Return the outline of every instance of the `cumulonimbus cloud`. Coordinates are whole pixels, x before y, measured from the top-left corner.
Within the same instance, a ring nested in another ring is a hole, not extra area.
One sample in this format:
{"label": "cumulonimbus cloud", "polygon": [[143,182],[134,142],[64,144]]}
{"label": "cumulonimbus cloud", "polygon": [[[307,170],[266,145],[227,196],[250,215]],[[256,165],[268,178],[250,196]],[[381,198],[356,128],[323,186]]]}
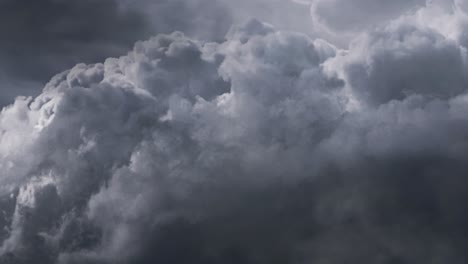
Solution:
{"label": "cumulonimbus cloud", "polygon": [[[468,131],[466,78],[467,62],[463,34],[448,34],[445,28],[424,22],[424,12],[435,12],[430,5],[410,15],[404,14],[356,37],[348,50],[340,50],[328,42],[299,33],[277,30],[271,25],[254,20],[231,28],[224,41],[212,42],[193,39],[179,32],[158,36],[138,43],[127,55],[91,65],[80,64],[52,78],[38,98],[20,97],[0,113],[1,224],[6,227],[1,233],[1,263],[345,263],[464,263],[468,256],[464,253],[467,215],[465,210]],[[453,12],[441,8],[436,11],[461,25],[461,11]]]}

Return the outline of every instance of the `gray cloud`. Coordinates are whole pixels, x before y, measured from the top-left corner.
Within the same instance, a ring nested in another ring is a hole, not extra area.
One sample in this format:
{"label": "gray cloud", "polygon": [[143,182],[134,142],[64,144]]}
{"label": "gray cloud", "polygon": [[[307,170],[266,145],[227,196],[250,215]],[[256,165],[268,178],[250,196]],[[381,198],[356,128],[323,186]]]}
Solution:
{"label": "gray cloud", "polygon": [[137,1],[115,0],[87,0],[83,1],[43,0],[36,1],[24,0],[1,0],[0,5],[0,35],[5,36],[0,44],[0,82],[1,90],[0,107],[12,102],[16,95],[37,95],[44,84],[54,74],[69,68],[78,63],[93,63],[102,61],[106,58],[123,55],[137,40],[144,39],[159,33],[171,33],[175,31],[181,31],[192,37],[207,40],[221,40],[234,21],[244,21],[252,17],[258,17],[279,25],[283,28],[307,29],[308,25],[302,21],[308,17],[308,9],[283,0],[269,1],[260,0],[239,2],[235,4],[222,0],[141,0]]}
{"label": "gray cloud", "polygon": [[[232,30],[226,43],[200,43],[186,38],[179,32],[136,44],[134,51],[119,59],[109,59],[102,65],[80,65],[53,78],[37,99],[18,99],[16,104],[6,109],[2,117],[3,140],[11,142],[3,148],[2,168],[6,168],[3,179],[4,192],[26,184],[18,193],[15,212],[11,225],[10,237],[5,240],[3,248],[5,254],[17,256],[27,255],[37,259],[44,255],[65,262],[130,260],[134,258],[152,258],[149,242],[158,244],[159,229],[177,219],[189,224],[202,216],[200,224],[232,213],[230,207],[244,206],[234,200],[238,192],[253,193],[285,177],[284,173],[295,171],[291,176],[301,180],[309,146],[314,146],[333,126],[332,122],[341,116],[339,93],[342,82],[321,72],[320,63],[334,54],[334,48],[322,41],[314,41],[301,34],[280,32],[253,20],[244,27]],[[68,229],[62,219],[74,211],[95,225],[102,233],[100,244],[89,252],[82,249],[61,252],[59,248],[68,248],[61,236],[77,236],[81,234],[68,235],[60,232]],[[55,226],[43,225],[32,218],[23,217],[24,212],[35,212],[43,189],[55,185],[53,199],[60,201],[59,216]],[[149,232],[148,243],[133,243],[142,232]],[[7,165],[26,155],[21,167]],[[29,236],[39,236],[38,241],[28,246]],[[28,136],[16,133],[17,127],[23,127]],[[121,211],[114,211],[114,202],[121,204]],[[315,125],[324,127],[322,132],[312,130]],[[227,197],[213,201],[222,191]],[[15,153],[15,142],[24,146]],[[270,163],[283,164],[276,167],[265,166]],[[314,83],[314,90],[305,88]],[[18,115],[25,118],[12,121]],[[35,228],[26,229],[27,224]]]}
{"label": "gray cloud", "polygon": [[[18,95],[28,95],[38,93],[34,91],[54,74],[81,62],[98,62],[110,56],[120,55],[132,46],[133,42],[149,33],[149,29],[146,24],[145,19],[135,12],[121,9],[115,0],[93,0],[77,1],[43,0],[36,1],[24,0],[1,0],[0,5],[0,33],[3,37],[0,46],[0,67],[2,91],[1,105],[12,100],[11,94]],[[12,82],[28,82],[33,83],[31,90],[14,90],[13,85],[7,85]]]}
{"label": "gray cloud", "polygon": [[[285,30],[254,20],[233,26],[221,41],[216,26],[206,42],[196,36],[203,36],[183,20],[169,24],[187,26],[187,36],[179,32],[161,35],[137,43],[127,55],[95,64],[80,64],[53,77],[38,97],[20,97],[0,113],[0,205],[3,212],[0,223],[5,229],[1,233],[0,262],[5,263],[254,263],[466,263],[466,201],[467,135],[466,51],[462,33],[463,15],[452,8],[428,6],[402,16],[391,8],[381,19],[383,25],[356,36],[348,50],[340,50],[323,40]],[[427,21],[429,14],[449,19],[448,28]]]}
{"label": "gray cloud", "polygon": [[426,0],[406,0],[386,1],[382,0],[378,1],[372,0],[353,0],[349,1],[341,0],[312,0],[312,13],[316,20],[330,30],[344,33],[355,32],[359,32],[376,26],[380,23],[396,18],[412,9],[426,5],[425,4]]}
{"label": "gray cloud", "polygon": [[466,54],[466,50],[455,41],[446,38],[438,32],[428,28],[422,29],[417,25],[402,21],[396,23],[381,30],[370,33],[351,45],[350,56],[346,55],[336,60],[339,64],[343,57],[346,62],[343,65],[346,77],[356,94],[357,98],[365,103],[376,104],[382,104],[394,100],[400,100],[412,94],[419,94],[444,99],[450,98],[465,91],[468,83]]}
{"label": "gray cloud", "polygon": [[[70,51],[71,47],[66,45],[80,44],[84,46],[90,40],[102,45],[111,46],[110,44],[119,45],[123,42],[133,41],[133,37],[129,31],[142,26],[143,21],[134,13],[127,13],[119,9],[117,3],[113,1],[49,1],[2,1],[2,19],[6,21],[2,25],[3,34],[9,37],[1,43],[10,51],[6,55],[15,56],[14,58],[28,57],[32,54],[37,56],[35,51],[45,48],[44,52],[48,52],[52,44],[59,42],[64,46],[62,52]],[[117,34],[109,30],[110,27],[122,28],[123,34]],[[23,68],[30,65],[14,65]],[[43,59],[47,59],[46,53]],[[134,34],[139,35],[137,30]],[[22,23],[11,23],[17,21]],[[37,69],[33,66],[36,71],[42,68]],[[6,53],[5,49],[1,50]]]}

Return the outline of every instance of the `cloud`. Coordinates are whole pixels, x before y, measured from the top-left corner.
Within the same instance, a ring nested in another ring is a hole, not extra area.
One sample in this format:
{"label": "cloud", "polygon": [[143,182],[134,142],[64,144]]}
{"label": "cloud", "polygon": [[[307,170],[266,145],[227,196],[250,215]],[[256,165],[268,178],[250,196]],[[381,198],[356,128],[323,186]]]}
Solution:
{"label": "cloud", "polygon": [[[116,59],[108,59],[104,64],[80,65],[53,78],[39,97],[17,99],[16,104],[6,108],[2,114],[2,140],[9,141],[2,153],[2,166],[5,170],[2,185],[6,194],[16,186],[29,185],[18,191],[15,213],[11,225],[12,231],[3,248],[5,253],[17,255],[30,254],[35,258],[56,256],[66,262],[87,258],[112,261],[146,255],[145,242],[134,244],[140,232],[152,230],[148,242],[157,238],[159,226],[173,217],[194,221],[200,216],[210,218],[210,214],[223,213],[226,200],[213,204],[213,212],[203,205],[222,192],[233,197],[244,188],[255,189],[284,177],[281,172],[294,170],[297,178],[305,176],[296,164],[305,165],[303,152],[307,151],[305,144],[313,146],[342,114],[338,93],[343,82],[322,73],[320,65],[326,58],[334,55],[334,48],[322,41],[313,41],[303,34],[280,32],[257,21],[252,21],[243,27],[233,29],[225,43],[202,43],[188,39],[180,33],[159,36],[145,42],[138,43],[129,55]],[[60,201],[59,215],[65,217],[76,212],[104,233],[95,252],[59,251],[71,245],[61,245],[63,233],[68,223],[58,218],[55,227],[45,226],[22,216],[23,211],[36,210],[35,206],[18,202],[27,195],[38,201],[43,186],[29,183],[46,177],[52,178],[55,199]],[[29,246],[22,242],[30,236],[38,236],[37,229],[43,232],[37,242]],[[198,188],[212,189],[197,199]],[[281,162],[285,165],[270,169],[266,164]],[[310,130],[315,125],[324,126],[324,131]],[[115,202],[121,204],[121,211],[114,211]],[[22,129],[26,135],[16,134],[17,129]],[[20,158],[23,164],[20,168],[15,165]],[[40,225],[26,230],[24,225]],[[304,89],[314,83],[316,89]]]}
{"label": "cloud", "polygon": [[[121,9],[115,0],[96,0],[74,1],[48,0],[31,1],[27,0],[1,0],[0,5],[0,34],[3,40],[0,45],[0,82],[2,86],[2,107],[6,102],[11,103],[15,95],[35,95],[40,88],[53,74],[68,68],[80,62],[96,62],[101,61],[108,57],[120,55],[131,47],[135,41],[149,33],[145,20],[134,11]],[[8,85],[8,83],[31,83],[30,89],[17,90],[16,85]]]}
{"label": "cloud", "polygon": [[322,0],[315,0],[310,2],[312,5],[311,10],[313,18],[319,23],[326,27],[330,30],[340,32],[359,32],[374,27],[378,24],[398,17],[408,11],[414,8],[420,7],[425,5],[425,0],[414,0],[406,1],[402,0],[392,1],[385,1],[353,0],[351,1],[337,0],[326,1]]}
{"label": "cloud", "polygon": [[466,49],[455,41],[447,38],[438,32],[430,28],[425,28],[421,25],[404,20],[393,23],[380,30],[370,32],[351,44],[349,53],[337,58],[332,67],[342,67],[344,76],[348,81],[356,98],[364,104],[371,104],[378,105],[387,103],[392,100],[400,100],[414,94],[443,99],[447,99],[465,92],[468,81],[466,74],[467,70]]}
{"label": "cloud", "polygon": [[307,9],[283,0],[267,1],[261,0],[236,2],[220,0],[141,0],[137,1],[117,0],[87,0],[83,1],[43,0],[34,1],[24,0],[1,0],[0,5],[0,35],[5,36],[0,44],[0,84],[1,90],[0,107],[11,104],[16,96],[36,96],[47,81],[56,73],[70,68],[79,63],[93,63],[100,62],[107,58],[124,55],[136,41],[161,33],[169,34],[175,31],[180,31],[191,37],[207,41],[214,40],[221,41],[233,22],[242,22],[253,17],[258,17],[284,28],[308,31],[309,27],[303,21],[309,17]]}
{"label": "cloud", "polygon": [[332,0],[310,0],[310,8],[314,31],[316,35],[320,36],[342,47],[347,48],[350,42],[354,40],[357,35],[385,26],[393,20],[397,20],[403,17],[410,19],[418,20],[424,24],[436,28],[443,28],[441,31],[445,34],[459,34],[463,27],[461,25],[466,23],[465,0],[435,0],[385,1],[351,0],[352,1]]}
{"label": "cloud", "polygon": [[425,22],[431,12],[462,22],[458,9],[428,6],[410,14],[380,17],[383,25],[356,35],[348,50],[340,50],[328,42],[300,33],[276,29],[273,25],[255,20],[233,26],[222,40],[203,40],[177,32],[159,35],[137,43],[127,55],[95,64],[80,64],[53,77],[37,97],[20,97],[0,113],[0,205],[4,213],[0,222],[6,229],[1,234],[0,262],[11,263],[282,263],[466,263],[466,196],[467,132],[466,54],[462,34],[451,34],[453,28]]}
{"label": "cloud", "polygon": [[169,34],[175,31],[180,31],[191,37],[206,40],[221,40],[229,29],[234,19],[232,12],[223,0],[195,0],[191,1],[185,0],[141,0],[137,1],[119,0],[118,1],[122,8],[128,10],[137,10],[146,20],[153,33],[164,33]]}

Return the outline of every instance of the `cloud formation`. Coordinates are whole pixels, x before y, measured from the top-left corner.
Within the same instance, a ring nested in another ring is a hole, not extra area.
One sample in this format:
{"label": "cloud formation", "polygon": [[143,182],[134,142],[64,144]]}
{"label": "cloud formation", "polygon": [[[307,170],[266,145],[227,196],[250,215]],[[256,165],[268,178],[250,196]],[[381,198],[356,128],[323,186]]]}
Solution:
{"label": "cloud formation", "polygon": [[98,63],[109,57],[119,56],[126,53],[133,46],[134,42],[161,33],[169,34],[175,31],[182,31],[188,36],[206,41],[222,40],[233,22],[241,22],[256,17],[277,24],[282,28],[306,30],[309,26],[302,20],[308,16],[308,10],[285,0],[267,1],[263,0],[247,1],[203,0],[140,0],[136,1],[120,0],[39,0],[35,1],[25,0],[0,0],[0,35],[4,37],[0,44],[0,108],[11,103],[17,95],[37,95],[47,81],[56,73],[70,68],[79,63]]}
{"label": "cloud formation", "polygon": [[[462,4],[425,3],[409,13],[409,4],[397,1],[389,6],[370,6],[382,26],[368,28],[359,23],[351,27],[346,21],[334,21],[339,29],[351,33],[360,30],[345,51],[322,39],[287,30],[279,30],[270,24],[254,20],[234,25],[222,40],[204,40],[179,32],[158,35],[146,41],[138,42],[127,55],[95,64],[80,64],[53,77],[38,97],[19,97],[0,113],[0,201],[2,225],[0,263],[94,263],[372,263],[465,263],[468,256],[465,252],[468,215],[465,208],[468,134],[467,53],[463,29],[466,13]],[[433,15],[451,22],[444,25],[427,20]],[[354,1],[355,7],[369,4],[365,1]],[[329,13],[315,9],[325,18]]]}
{"label": "cloud formation", "polygon": [[362,32],[379,24],[398,17],[414,8],[420,7],[425,5],[426,0],[398,0],[394,1],[374,0],[354,0],[350,1],[340,0],[311,0],[311,10],[314,20],[329,30],[345,33],[356,32]]}
{"label": "cloud formation", "polygon": [[[101,61],[108,57],[120,55],[130,48],[136,40],[146,36],[149,32],[145,19],[134,11],[121,9],[118,2],[111,0],[86,0],[82,1],[42,0],[35,1],[25,0],[0,0],[0,34],[2,38],[0,45],[0,84],[2,88],[0,105],[14,101],[12,97],[21,94],[36,94],[35,90],[37,86],[41,86],[53,75],[80,62],[96,62]],[[29,83],[28,89],[14,88]]]}

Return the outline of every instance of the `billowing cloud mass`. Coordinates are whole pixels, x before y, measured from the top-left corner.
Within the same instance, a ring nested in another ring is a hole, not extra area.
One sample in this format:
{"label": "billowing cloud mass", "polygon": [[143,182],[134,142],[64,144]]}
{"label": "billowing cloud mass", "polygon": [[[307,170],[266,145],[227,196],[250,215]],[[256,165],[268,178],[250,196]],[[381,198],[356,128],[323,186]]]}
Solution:
{"label": "billowing cloud mass", "polygon": [[[227,2],[217,1],[219,27],[185,9],[188,15],[196,17],[192,24],[182,16],[175,16],[174,24],[170,24],[170,14],[149,20],[183,27],[187,32],[159,34],[145,41],[140,41],[124,56],[105,59],[102,63],[80,64],[53,77],[37,97],[19,97],[0,112],[0,263],[24,264],[191,263],[295,263],[379,263],[383,264],[428,263],[466,263],[468,259],[466,191],[468,162],[468,74],[466,26],[468,15],[465,1],[315,1],[300,1],[302,7],[312,6],[312,12],[331,30],[352,36],[344,49],[342,39],[335,43],[328,33],[319,38],[321,29],[313,28],[307,33],[290,30],[294,23],[277,26],[254,19],[242,22]],[[147,2],[152,5],[185,6],[182,1]],[[149,12],[131,4],[122,2],[128,11]],[[345,16],[336,7],[352,7]],[[210,29],[202,33],[195,25],[205,25]],[[224,27],[234,21],[233,25],[219,38]]]}
{"label": "billowing cloud mass", "polygon": [[41,86],[53,75],[82,61],[91,62],[101,61],[110,56],[116,56],[122,54],[132,47],[133,43],[140,38],[145,36],[150,32],[144,18],[132,10],[122,10],[115,0],[84,0],[78,1],[56,0],[0,0],[0,71],[0,105],[10,104],[16,95],[21,94],[29,95],[36,94],[37,87]]}

